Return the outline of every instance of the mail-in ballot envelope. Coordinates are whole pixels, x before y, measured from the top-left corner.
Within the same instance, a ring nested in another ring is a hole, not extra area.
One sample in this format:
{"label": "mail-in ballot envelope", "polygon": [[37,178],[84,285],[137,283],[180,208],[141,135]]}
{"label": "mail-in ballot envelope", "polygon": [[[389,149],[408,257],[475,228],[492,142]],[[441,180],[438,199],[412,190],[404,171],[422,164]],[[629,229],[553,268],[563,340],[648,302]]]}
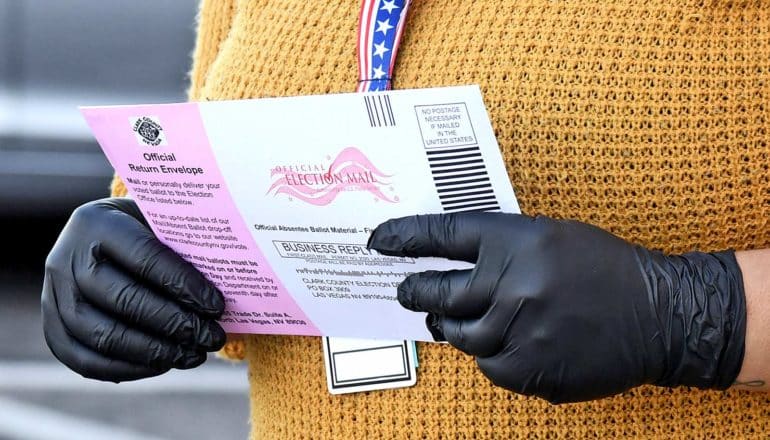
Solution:
{"label": "mail-in ballot envelope", "polygon": [[99,143],[159,239],[200,270],[225,294],[227,308],[221,323],[227,332],[340,336],[360,338],[432,340],[421,314],[405,310],[396,302],[397,285],[408,275],[418,271],[469,268],[471,264],[434,258],[398,258],[381,255],[365,247],[370,233],[378,224],[390,218],[419,214],[483,210],[515,213],[519,211],[479,90],[476,85],[369,93],[154,105],[87,107],[81,109]]}

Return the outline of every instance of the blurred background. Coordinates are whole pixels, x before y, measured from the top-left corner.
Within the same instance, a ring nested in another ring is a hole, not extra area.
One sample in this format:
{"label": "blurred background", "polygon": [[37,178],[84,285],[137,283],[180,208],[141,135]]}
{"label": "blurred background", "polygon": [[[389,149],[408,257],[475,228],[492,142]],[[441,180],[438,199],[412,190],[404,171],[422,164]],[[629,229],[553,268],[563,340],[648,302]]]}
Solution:
{"label": "blurred background", "polygon": [[0,238],[0,439],[242,439],[248,436],[248,403],[245,367],[212,359],[199,369],[183,372],[176,371],[155,379],[117,385],[84,380],[58,363],[49,352],[42,338],[39,299],[45,257],[71,211],[81,203],[106,196],[112,171],[78,111],[77,106],[174,102],[184,101],[193,46],[197,0],[111,2],[31,0],[0,0]]}

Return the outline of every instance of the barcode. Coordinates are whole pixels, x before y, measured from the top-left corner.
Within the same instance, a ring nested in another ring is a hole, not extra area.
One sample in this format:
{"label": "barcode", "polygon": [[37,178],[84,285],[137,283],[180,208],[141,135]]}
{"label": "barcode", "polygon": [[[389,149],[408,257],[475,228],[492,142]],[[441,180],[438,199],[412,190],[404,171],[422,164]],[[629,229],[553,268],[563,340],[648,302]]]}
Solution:
{"label": "barcode", "polygon": [[480,148],[476,146],[426,151],[428,158],[429,164],[441,204],[445,212],[474,211],[484,211],[499,210],[500,208],[492,187],[482,156]]}
{"label": "barcode", "polygon": [[395,126],[396,124],[389,96],[386,94],[380,94],[376,95],[372,95],[364,96],[364,100],[371,128],[372,127]]}

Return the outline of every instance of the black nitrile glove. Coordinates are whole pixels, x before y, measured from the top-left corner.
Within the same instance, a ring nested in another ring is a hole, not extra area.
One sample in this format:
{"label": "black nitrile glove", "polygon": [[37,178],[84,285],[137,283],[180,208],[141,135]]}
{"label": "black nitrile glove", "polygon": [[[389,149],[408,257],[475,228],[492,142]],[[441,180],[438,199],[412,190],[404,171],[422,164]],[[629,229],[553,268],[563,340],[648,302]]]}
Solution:
{"label": "black nitrile glove", "polygon": [[480,369],[495,384],[525,395],[536,395],[553,403],[583,401],[612,395],[642,384],[723,389],[731,385],[739,373],[743,361],[746,315],[742,277],[733,252],[666,255],[627,242],[596,227],[578,222],[500,213],[467,213],[408,217],[386,221],[373,232],[368,245],[385,255],[419,257],[434,256],[476,263],[472,270],[416,273],[408,277],[398,288],[398,301],[409,310],[429,312],[428,323],[452,345],[475,357]]}
{"label": "black nitrile glove", "polygon": [[42,310],[45,339],[54,355],[71,369],[85,377],[116,382],[154,376],[174,368],[185,369],[197,366],[205,361],[207,351],[216,351],[225,343],[225,332],[215,320],[224,312],[223,295],[193,267],[156,239],[133,201],[123,198],[112,198],[92,202],[79,207],[72,215],[47,259],[42,298]]}

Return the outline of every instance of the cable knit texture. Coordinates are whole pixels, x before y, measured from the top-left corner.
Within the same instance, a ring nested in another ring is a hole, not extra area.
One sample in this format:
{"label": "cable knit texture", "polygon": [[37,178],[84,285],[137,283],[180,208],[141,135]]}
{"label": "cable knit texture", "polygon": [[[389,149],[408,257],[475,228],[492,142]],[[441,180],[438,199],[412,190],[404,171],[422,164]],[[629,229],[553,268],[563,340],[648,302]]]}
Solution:
{"label": "cable knit texture", "polygon": [[[565,0],[414,0],[396,65],[394,88],[480,84],[512,183],[524,212],[587,221],[644,246],[669,252],[770,247],[770,148],[768,144],[770,93],[770,1]],[[228,346],[229,354],[249,359],[252,439],[321,438],[336,439],[423,438],[767,438],[770,434],[770,399],[767,394],[732,391],[724,393],[650,387],[641,387],[619,396],[588,403],[554,406],[491,386],[469,357],[445,345],[421,344],[418,385],[412,388],[334,397],[327,393],[319,339],[303,337],[247,336]],[[348,92],[354,89],[357,78],[355,51],[359,0],[252,0],[211,2],[202,3],[190,94],[195,101]],[[116,180],[115,195],[125,194],[125,188]]]}

